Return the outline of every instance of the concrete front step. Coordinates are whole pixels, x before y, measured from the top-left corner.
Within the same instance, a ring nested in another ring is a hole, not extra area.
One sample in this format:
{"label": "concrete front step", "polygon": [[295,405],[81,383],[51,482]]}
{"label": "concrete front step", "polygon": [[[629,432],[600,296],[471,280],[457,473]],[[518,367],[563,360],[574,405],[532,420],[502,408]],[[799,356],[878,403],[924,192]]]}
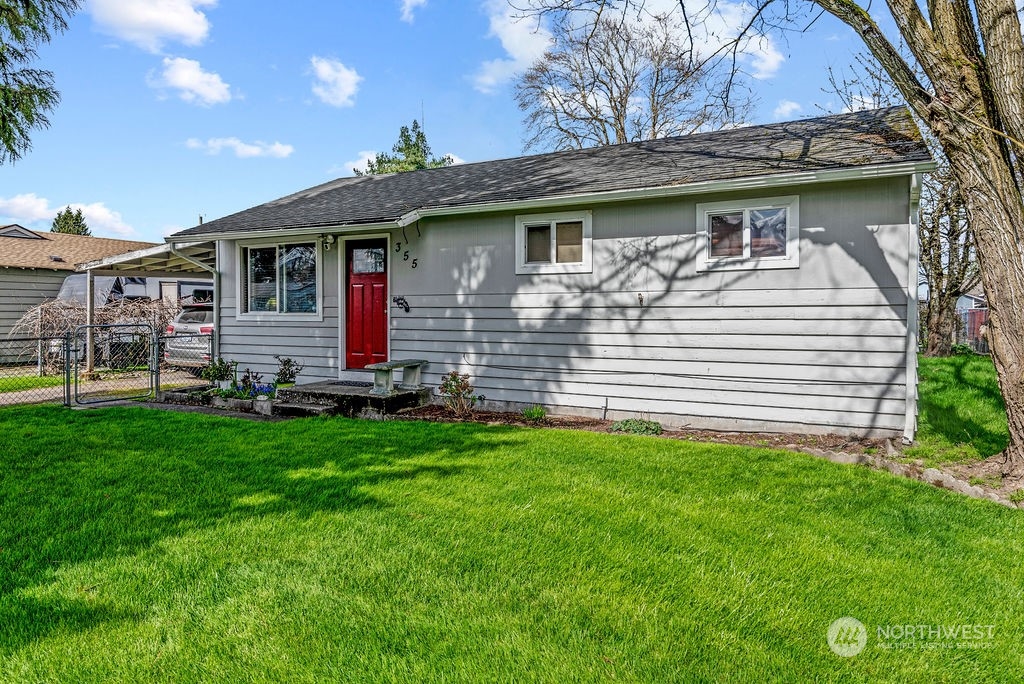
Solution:
{"label": "concrete front step", "polygon": [[[273,411],[278,415],[341,415],[349,417],[364,415],[388,415],[396,413],[401,409],[425,405],[430,401],[430,388],[408,389],[401,388],[388,395],[376,395],[371,393],[372,385],[336,382],[321,382],[279,390]],[[307,407],[307,413],[284,413],[300,411],[299,407]]]}
{"label": "concrete front step", "polygon": [[272,409],[272,414],[277,416],[294,417],[304,417],[328,415],[332,415],[333,411],[331,406],[312,404],[274,402]]}

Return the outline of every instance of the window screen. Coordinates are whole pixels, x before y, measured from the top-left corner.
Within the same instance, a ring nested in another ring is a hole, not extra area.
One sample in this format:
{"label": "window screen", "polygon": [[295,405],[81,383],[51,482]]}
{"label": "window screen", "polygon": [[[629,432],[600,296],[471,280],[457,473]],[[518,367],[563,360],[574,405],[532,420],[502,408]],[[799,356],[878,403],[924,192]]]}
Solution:
{"label": "window screen", "polygon": [[526,226],[526,248],[527,252],[526,259],[527,263],[549,263],[551,259],[550,247],[551,231],[550,224]]}

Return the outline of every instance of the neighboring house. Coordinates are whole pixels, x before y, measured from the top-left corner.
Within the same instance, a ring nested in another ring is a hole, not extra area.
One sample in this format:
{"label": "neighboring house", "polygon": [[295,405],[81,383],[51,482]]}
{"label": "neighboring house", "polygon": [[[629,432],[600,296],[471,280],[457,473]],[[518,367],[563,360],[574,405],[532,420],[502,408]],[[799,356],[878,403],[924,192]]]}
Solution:
{"label": "neighboring house", "polygon": [[981,285],[979,284],[970,291],[958,298],[956,305],[956,311],[961,313],[973,309],[988,309],[987,300]]}
{"label": "neighboring house", "polygon": [[960,344],[966,344],[977,352],[988,353],[987,327],[989,312],[985,295],[981,285],[979,284],[969,292],[957,299],[956,309],[961,321],[959,329],[954,332],[954,342]]}
{"label": "neighboring house", "polygon": [[911,118],[901,107],[637,143],[386,175],[340,179],[174,234],[169,247],[216,246],[220,354],[261,372],[273,372],[275,353],[299,359],[306,365],[299,381],[367,379],[366,364],[386,359],[427,359],[429,385],[451,369],[468,373],[488,404],[512,408],[539,403],[561,412],[617,417],[648,416],[669,425],[719,429],[914,435],[916,421],[917,209],[920,173],[934,166]]}
{"label": "neighboring house", "polygon": [[0,339],[7,337],[12,327],[29,308],[56,297],[66,277],[75,271],[75,264],[146,247],[151,247],[152,243],[58,233],[33,231],[16,224],[0,226]]}

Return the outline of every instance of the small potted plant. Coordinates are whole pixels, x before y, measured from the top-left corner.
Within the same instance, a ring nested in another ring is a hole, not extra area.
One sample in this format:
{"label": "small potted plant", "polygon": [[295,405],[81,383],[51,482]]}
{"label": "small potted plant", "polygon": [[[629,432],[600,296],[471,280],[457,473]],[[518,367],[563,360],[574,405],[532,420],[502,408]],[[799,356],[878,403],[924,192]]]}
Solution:
{"label": "small potted plant", "polygon": [[275,378],[274,385],[278,388],[282,388],[291,387],[295,385],[297,375],[304,369],[304,365],[288,357],[283,357],[276,354],[274,358],[278,361],[278,369]]}
{"label": "small potted plant", "polygon": [[233,383],[235,371],[236,362],[227,361],[219,356],[217,359],[210,362],[201,372],[201,377],[223,389],[229,389]]}

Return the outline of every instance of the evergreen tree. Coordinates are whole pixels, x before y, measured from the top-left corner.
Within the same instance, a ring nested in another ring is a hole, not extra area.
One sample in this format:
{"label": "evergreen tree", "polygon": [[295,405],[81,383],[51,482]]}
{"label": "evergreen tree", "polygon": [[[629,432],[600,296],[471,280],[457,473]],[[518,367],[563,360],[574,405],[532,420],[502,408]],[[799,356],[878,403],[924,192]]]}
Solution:
{"label": "evergreen tree", "polygon": [[393,154],[378,153],[374,159],[369,161],[366,170],[352,169],[357,176],[385,174],[448,166],[454,164],[454,160],[449,154],[439,158],[431,157],[431,150],[425,135],[418,121],[414,120],[411,127],[401,126],[398,142],[392,148]]}
{"label": "evergreen tree", "polygon": [[0,2],[0,165],[16,161],[31,148],[30,132],[34,129],[46,128],[49,124],[47,114],[55,109],[60,98],[51,72],[31,66],[37,57],[37,48],[49,42],[53,35],[66,30],[68,20],[81,4],[80,0],[15,0]]}
{"label": "evergreen tree", "polygon": [[69,205],[64,210],[59,211],[52,223],[51,232],[90,236],[91,232],[85,221],[83,214],[80,208],[72,211]]}

